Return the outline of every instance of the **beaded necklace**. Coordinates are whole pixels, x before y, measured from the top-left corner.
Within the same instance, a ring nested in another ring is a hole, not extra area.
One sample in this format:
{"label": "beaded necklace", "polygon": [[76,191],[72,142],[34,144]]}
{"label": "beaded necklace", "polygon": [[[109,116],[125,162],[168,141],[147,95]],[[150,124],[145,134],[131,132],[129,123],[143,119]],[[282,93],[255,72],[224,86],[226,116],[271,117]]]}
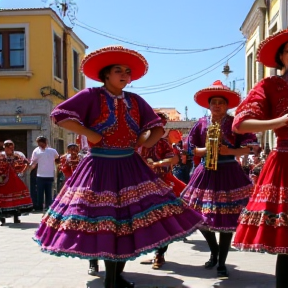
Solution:
{"label": "beaded necklace", "polygon": [[[109,96],[114,100],[114,107],[117,108],[118,103],[118,99],[121,100],[125,98],[125,94],[123,90],[121,94],[122,95],[115,95],[108,91],[105,86],[101,87],[106,91]],[[125,101],[126,107],[127,105]]]}

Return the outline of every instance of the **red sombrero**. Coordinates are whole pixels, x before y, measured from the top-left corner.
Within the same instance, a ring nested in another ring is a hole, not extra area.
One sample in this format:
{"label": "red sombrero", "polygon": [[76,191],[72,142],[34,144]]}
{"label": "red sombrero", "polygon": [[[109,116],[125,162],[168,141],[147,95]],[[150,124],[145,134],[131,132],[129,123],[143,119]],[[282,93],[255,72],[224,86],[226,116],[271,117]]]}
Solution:
{"label": "red sombrero", "polygon": [[214,97],[223,97],[228,100],[228,109],[230,109],[238,106],[241,100],[241,99],[240,95],[236,92],[233,91],[228,87],[222,84],[221,80],[217,80],[210,86],[197,92],[194,96],[194,99],[197,104],[205,108],[209,108],[209,98]]}
{"label": "red sombrero", "polygon": [[288,41],[288,29],[285,29],[270,36],[264,40],[260,43],[257,52],[257,61],[262,63],[267,67],[275,68],[279,68],[279,66],[275,60],[275,57],[277,52],[281,45]]}
{"label": "red sombrero", "polygon": [[133,50],[128,49],[121,46],[108,46],[90,53],[82,60],[81,67],[82,72],[88,77],[94,80],[102,82],[99,77],[99,73],[104,67],[115,64],[123,65],[127,65],[131,70],[131,81],[136,80],[140,78],[146,74],[148,69],[148,64],[146,60],[142,55],[137,52]]}

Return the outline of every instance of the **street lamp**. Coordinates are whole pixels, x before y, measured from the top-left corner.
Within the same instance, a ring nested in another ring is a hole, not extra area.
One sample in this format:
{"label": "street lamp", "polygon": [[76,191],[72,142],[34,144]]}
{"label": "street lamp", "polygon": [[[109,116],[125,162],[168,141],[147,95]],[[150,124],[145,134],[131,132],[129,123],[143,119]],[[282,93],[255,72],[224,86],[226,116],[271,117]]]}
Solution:
{"label": "street lamp", "polygon": [[18,123],[22,122],[22,118],[21,115],[23,112],[22,106],[18,106],[15,111],[16,115],[16,123]]}
{"label": "street lamp", "polygon": [[226,76],[227,79],[229,75],[229,74],[233,72],[233,71],[230,70],[230,66],[229,66],[227,61],[226,65],[224,65],[222,73]]}

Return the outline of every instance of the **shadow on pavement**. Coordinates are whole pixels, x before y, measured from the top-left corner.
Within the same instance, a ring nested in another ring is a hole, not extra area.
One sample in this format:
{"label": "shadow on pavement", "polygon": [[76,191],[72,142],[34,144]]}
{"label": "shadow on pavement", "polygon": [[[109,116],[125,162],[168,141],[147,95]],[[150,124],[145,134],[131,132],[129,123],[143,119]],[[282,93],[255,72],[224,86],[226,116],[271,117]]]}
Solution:
{"label": "shadow on pavement", "polygon": [[6,223],[5,226],[6,227],[17,229],[23,229],[21,230],[31,229],[35,229],[39,227],[39,223],[22,222],[18,224],[10,223]]}
{"label": "shadow on pavement", "polygon": [[[193,277],[203,279],[211,279],[215,278],[215,283],[209,286],[209,288],[275,288],[275,277],[272,275],[256,272],[242,271],[235,269],[236,266],[232,265],[226,265],[231,276],[226,280],[218,280],[216,277],[216,268],[207,271],[204,267],[198,266],[184,265],[173,262],[168,262],[162,267],[161,271],[167,271],[168,275],[155,275],[140,273],[132,273],[126,272],[123,274],[126,279],[135,282],[135,288],[189,288],[193,286],[186,286],[183,280],[173,277],[173,274],[181,275],[184,277]],[[86,288],[98,288],[103,287],[104,271],[98,274],[101,277],[87,282]]]}
{"label": "shadow on pavement", "polygon": [[[236,287],[242,288],[247,287],[252,288],[271,287],[275,288],[275,276],[273,275],[256,272],[237,270],[237,266],[228,264],[226,265],[230,275],[229,279],[221,281],[216,279],[217,277],[217,272],[216,268],[209,270],[205,269],[204,266],[199,266],[185,265],[174,262],[167,261],[161,268],[162,271],[167,271],[167,273],[171,273],[184,276],[185,277],[192,277],[204,279],[211,279],[215,278],[215,285],[211,287],[238,288]],[[249,283],[249,286],[245,286],[242,282]],[[239,283],[238,286],[235,284]]]}
{"label": "shadow on pavement", "polygon": [[[209,252],[210,250],[208,245],[206,241],[206,240],[202,239],[204,240],[190,240],[192,243],[191,249],[194,250],[202,252]],[[190,243],[185,242],[188,244]]]}
{"label": "shadow on pavement", "polygon": [[[149,274],[135,273],[127,273],[127,272],[123,274],[123,276],[130,281],[135,282],[135,288],[185,288],[185,287],[189,288],[188,286],[184,286],[182,280],[175,278],[171,276],[158,276]],[[100,288],[104,287],[103,283],[104,277],[104,273],[102,274],[101,272],[101,277],[91,281],[86,282],[86,288]]]}
{"label": "shadow on pavement", "polygon": [[[209,246],[208,245],[206,241],[206,240],[202,239],[204,240],[188,240],[190,241],[192,245],[191,249],[196,251],[205,252],[210,252]],[[238,250],[232,247],[231,248],[230,246],[229,251],[238,251]],[[185,242],[185,243],[190,244],[189,242]]]}

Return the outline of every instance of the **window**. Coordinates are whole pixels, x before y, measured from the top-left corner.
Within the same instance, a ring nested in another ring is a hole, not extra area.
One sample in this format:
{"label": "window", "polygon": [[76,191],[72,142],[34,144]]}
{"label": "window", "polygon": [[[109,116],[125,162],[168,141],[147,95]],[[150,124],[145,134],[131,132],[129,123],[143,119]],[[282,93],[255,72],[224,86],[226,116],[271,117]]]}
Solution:
{"label": "window", "polygon": [[62,52],[61,54],[62,43],[61,38],[55,34],[54,35],[54,76],[58,77],[58,78],[62,79]]}
{"label": "window", "polygon": [[73,51],[73,82],[74,88],[78,89],[79,91],[81,88],[80,78],[79,67],[79,55],[74,49]]}
{"label": "window", "polygon": [[0,29],[0,69],[25,69],[25,29]]}

